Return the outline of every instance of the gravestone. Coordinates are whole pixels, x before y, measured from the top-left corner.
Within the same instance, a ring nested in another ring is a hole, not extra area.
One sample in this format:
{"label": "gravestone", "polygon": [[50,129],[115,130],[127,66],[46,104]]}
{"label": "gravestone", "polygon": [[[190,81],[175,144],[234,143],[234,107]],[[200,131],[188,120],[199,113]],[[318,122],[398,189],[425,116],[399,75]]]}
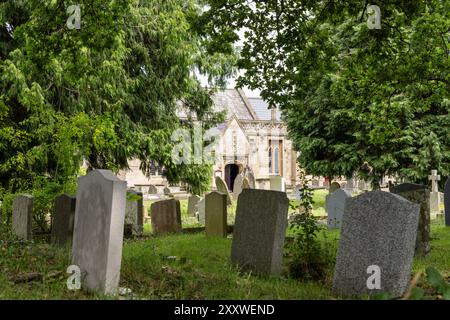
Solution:
{"label": "gravestone", "polygon": [[252,189],[249,180],[246,178],[244,178],[242,185],[242,189]]}
{"label": "gravestone", "polygon": [[287,225],[287,221],[289,202],[285,192],[270,191],[250,189],[244,189],[238,200],[232,247],[231,261],[245,270],[249,270],[258,274],[269,275],[278,275],[281,271],[285,236]]}
{"label": "gravestone", "polygon": [[191,195],[188,199],[188,215],[192,217],[195,217],[197,210],[197,205],[198,203],[201,199],[202,198],[196,195]]}
{"label": "gravestone", "polygon": [[341,188],[341,185],[337,182],[332,182],[329,189],[329,193],[332,193]]}
{"label": "gravestone", "polygon": [[437,174],[437,170],[432,170],[432,172],[430,176],[429,177],[430,182],[431,180],[432,189],[430,195],[430,212],[432,216],[432,217],[436,217],[436,215],[440,210],[440,198],[438,186],[438,182],[440,181],[441,177]]}
{"label": "gravestone", "polygon": [[156,195],[158,192],[158,190],[156,186],[152,185],[150,185],[148,189],[148,193],[151,195]]}
{"label": "gravestone", "polygon": [[416,255],[424,255],[428,254],[431,248],[430,245],[430,193],[427,187],[423,185],[417,184],[408,183],[404,183],[399,185],[391,187],[390,190],[391,193],[397,194],[408,200],[412,202],[420,205],[420,214],[418,226],[418,230],[416,240],[415,251]]}
{"label": "gravestone", "polygon": [[51,236],[52,244],[63,247],[72,245],[72,240],[73,236],[75,215],[76,202],[76,198],[70,195],[64,194],[56,197],[55,202],[55,209],[52,222]]}
{"label": "gravestone", "polygon": [[14,199],[13,204],[12,228],[13,234],[22,239],[27,240],[32,240],[32,222],[33,200],[33,196],[26,194],[22,194],[24,195],[20,195]]}
{"label": "gravestone", "polygon": [[358,189],[362,191],[367,190],[366,187],[366,182],[363,180],[359,180],[358,183]]}
{"label": "gravestone", "polygon": [[206,236],[227,237],[227,203],[226,194],[221,193],[217,192],[212,192],[205,196],[205,214]]}
{"label": "gravestone", "polygon": [[355,183],[353,179],[348,179],[348,180],[346,184],[346,189],[350,191],[353,191],[355,187]]}
{"label": "gravestone", "polygon": [[327,219],[328,229],[340,228],[341,226],[344,213],[345,204],[347,199],[352,197],[349,191],[343,189],[339,189],[331,194],[326,195],[326,209],[328,217]]}
{"label": "gravestone", "polygon": [[220,176],[216,176],[215,179],[216,187],[218,192],[223,193],[227,195],[227,205],[231,205],[232,203],[232,201],[230,193],[226,184]]}
{"label": "gravestone", "polygon": [[171,191],[169,187],[164,187],[163,191],[164,195],[170,196],[171,195]]}
{"label": "gravestone", "polygon": [[302,196],[302,191],[301,193],[302,185],[296,185],[293,190],[293,195],[295,199],[300,200],[301,200]]}
{"label": "gravestone", "polygon": [[255,177],[253,173],[249,171],[250,172],[247,172],[246,176],[248,180],[250,188],[253,189],[257,188],[256,187],[256,181]]}
{"label": "gravestone", "polygon": [[278,175],[271,175],[270,178],[270,190],[273,191],[285,192],[286,190],[285,186],[285,182],[284,178]]}
{"label": "gravestone", "polygon": [[[345,207],[344,217],[341,229],[341,235],[335,268],[333,289],[334,293],[343,295],[389,293],[396,297],[402,296],[407,288],[410,278],[420,211],[420,206],[394,194],[377,190],[347,199]],[[379,268],[381,281],[380,289],[374,289],[368,285],[372,272],[372,268]]]}
{"label": "gravestone", "polygon": [[108,170],[93,170],[88,175],[78,178],[73,242],[72,249],[72,264],[79,266],[81,271],[85,276],[82,280],[82,287],[88,291],[93,291],[105,294],[117,294],[120,276],[126,201],[126,191],[127,183],[121,180]]}
{"label": "gravestone", "polygon": [[205,225],[206,221],[205,220],[205,209],[206,211],[205,204],[205,198],[202,198],[197,205],[197,211],[199,224],[200,223],[204,225]]}
{"label": "gravestone", "polygon": [[449,177],[446,182],[444,190],[444,194],[445,218],[445,224],[446,226],[450,226],[450,177]]}
{"label": "gravestone", "polygon": [[240,173],[239,175],[237,175],[234,181],[233,188],[233,195],[235,200],[237,200],[239,196],[242,191],[242,186],[244,178],[243,177]]}
{"label": "gravestone", "polygon": [[143,234],[144,216],[143,196],[142,192],[138,192],[133,190],[129,190],[128,194],[135,199],[127,199],[125,219],[124,234],[126,237],[137,236]]}
{"label": "gravestone", "polygon": [[176,233],[182,231],[180,201],[172,199],[154,202],[151,206],[151,221],[153,233],[156,235],[168,233]]}
{"label": "gravestone", "polygon": [[319,180],[315,179],[313,179],[311,183],[312,185],[312,187],[319,187]]}

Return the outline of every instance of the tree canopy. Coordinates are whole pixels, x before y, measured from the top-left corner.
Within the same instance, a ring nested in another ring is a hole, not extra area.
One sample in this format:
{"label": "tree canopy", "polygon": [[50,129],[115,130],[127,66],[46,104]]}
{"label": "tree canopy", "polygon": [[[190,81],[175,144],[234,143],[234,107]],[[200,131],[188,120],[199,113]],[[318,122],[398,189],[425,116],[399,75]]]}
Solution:
{"label": "tree canopy", "polygon": [[450,174],[450,39],[450,1],[433,0],[427,1],[370,1],[381,9],[381,29],[368,28],[368,1],[352,0],[348,1],[282,0],[254,1],[224,0],[209,0],[210,7],[203,18],[215,26],[215,42],[236,42],[240,30],[246,33],[238,64],[245,72],[239,81],[240,85],[262,90],[261,97],[280,106],[294,145],[300,152],[299,163],[310,174],[332,177],[356,175],[372,181],[375,187],[383,175],[396,175],[411,181],[427,183],[429,171],[436,168],[444,177]]}
{"label": "tree canopy", "polygon": [[124,0],[120,1],[84,0],[77,1],[81,10],[81,25],[79,30],[67,28],[67,8],[73,3],[57,0],[31,0],[23,1],[9,0],[0,2],[0,188],[12,192],[29,189],[37,177],[45,177],[63,183],[76,178],[83,158],[90,168],[107,168],[115,171],[126,168],[128,159],[134,158],[142,160],[142,170],[149,175],[151,161],[156,161],[166,167],[169,182],[187,181],[194,192],[201,192],[209,185],[211,170],[207,165],[174,165],[171,160],[171,133],[181,126],[191,126],[189,122],[181,123],[176,114],[177,103],[183,102],[198,118],[213,126],[222,117],[212,111],[211,90],[202,87],[196,75],[200,73],[208,76],[212,88],[223,84],[225,78],[232,70],[234,56],[230,45],[215,49],[210,43],[207,27],[198,21],[204,4],[199,0]]}

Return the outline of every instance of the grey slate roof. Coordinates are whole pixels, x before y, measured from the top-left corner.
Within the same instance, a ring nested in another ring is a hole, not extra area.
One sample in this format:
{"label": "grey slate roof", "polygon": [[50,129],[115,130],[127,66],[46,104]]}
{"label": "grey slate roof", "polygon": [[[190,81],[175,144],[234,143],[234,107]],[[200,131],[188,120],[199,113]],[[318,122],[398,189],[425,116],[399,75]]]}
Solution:
{"label": "grey slate roof", "polygon": [[[271,119],[271,111],[269,108],[269,104],[266,102],[261,98],[248,98],[249,101],[254,111],[258,117],[259,120],[266,121],[270,121]],[[280,110],[277,110],[277,118],[276,116],[277,121],[281,121],[281,114]]]}

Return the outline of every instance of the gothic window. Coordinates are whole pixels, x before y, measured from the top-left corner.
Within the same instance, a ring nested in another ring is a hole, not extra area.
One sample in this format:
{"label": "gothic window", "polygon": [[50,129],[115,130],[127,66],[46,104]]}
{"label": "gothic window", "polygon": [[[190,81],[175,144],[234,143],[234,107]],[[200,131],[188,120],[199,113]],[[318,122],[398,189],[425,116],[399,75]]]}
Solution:
{"label": "gothic window", "polygon": [[269,140],[269,174],[282,175],[283,170],[282,169],[283,158],[282,147],[282,140]]}

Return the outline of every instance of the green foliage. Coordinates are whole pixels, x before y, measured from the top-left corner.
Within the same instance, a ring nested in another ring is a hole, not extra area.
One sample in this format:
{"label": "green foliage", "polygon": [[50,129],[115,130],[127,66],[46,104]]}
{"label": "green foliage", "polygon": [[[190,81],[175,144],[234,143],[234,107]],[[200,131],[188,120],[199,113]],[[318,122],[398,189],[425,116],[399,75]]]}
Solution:
{"label": "green foliage", "polygon": [[448,37],[450,28],[450,2],[438,0],[426,1],[373,1],[369,3],[381,7],[382,30],[370,30],[367,25],[367,1],[355,0],[345,1],[276,0],[252,2],[233,0],[220,1],[210,0],[210,9],[205,14],[217,28],[216,41],[235,41],[238,30],[245,28],[245,38],[238,65],[245,70],[238,83],[262,90],[261,95],[271,103],[277,103],[281,108],[295,147],[300,152],[299,163],[310,174],[330,177],[359,175],[377,187],[382,175],[396,175],[414,182],[428,183],[427,177],[431,169],[437,169],[443,177],[450,175],[450,118],[448,114],[450,107],[450,42]]}
{"label": "green foliage", "polygon": [[444,300],[450,300],[450,285],[435,268],[429,266],[426,270],[427,280],[428,283],[434,290],[435,288],[436,292],[442,295]]}
{"label": "green foliage", "polygon": [[293,209],[299,210],[299,213],[294,215],[293,219],[289,226],[290,230],[294,235],[293,240],[288,246],[288,253],[291,258],[290,265],[290,271],[292,276],[305,280],[325,280],[327,276],[327,269],[330,265],[332,261],[332,254],[325,244],[318,237],[319,234],[325,234],[324,228],[318,224],[318,218],[312,214],[313,204],[313,192],[309,187],[305,179],[300,190],[301,195],[300,206],[292,205]]}
{"label": "green foliage", "polygon": [[117,1],[81,0],[77,2],[81,8],[81,30],[70,30],[65,26],[68,18],[66,0],[46,1],[37,0],[23,1],[8,0],[0,2],[0,186],[3,194],[32,189],[36,179],[47,177],[61,185],[79,176],[80,166],[84,158],[90,169],[99,168],[116,171],[128,168],[128,159],[135,158],[143,161],[142,170],[150,175],[150,162],[154,160],[167,168],[169,182],[186,181],[197,191],[204,191],[209,172],[205,166],[191,167],[173,165],[171,158],[171,132],[182,126],[191,126],[191,120],[181,124],[176,113],[177,103],[183,102],[188,112],[212,126],[220,119],[212,110],[211,90],[203,88],[193,71],[209,76],[211,88],[223,83],[224,78],[232,71],[233,53],[215,50],[209,46],[208,31],[197,19],[203,5],[195,0],[148,1],[132,0]]}

